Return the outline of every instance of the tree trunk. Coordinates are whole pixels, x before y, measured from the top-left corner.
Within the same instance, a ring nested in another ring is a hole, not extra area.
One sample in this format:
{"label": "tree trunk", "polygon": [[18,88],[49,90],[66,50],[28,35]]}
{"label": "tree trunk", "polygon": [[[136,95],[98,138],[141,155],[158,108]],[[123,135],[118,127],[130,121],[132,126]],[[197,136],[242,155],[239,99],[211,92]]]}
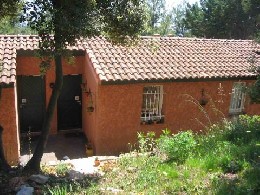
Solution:
{"label": "tree trunk", "polygon": [[[40,164],[43,153],[47,143],[51,124],[56,106],[58,98],[62,89],[63,82],[62,59],[62,50],[64,49],[62,44],[62,40],[61,39],[62,35],[60,32],[60,25],[59,25],[62,21],[63,19],[62,14],[58,11],[54,14],[53,18],[54,24],[54,41],[55,46],[54,50],[55,60],[55,77],[56,75],[54,87],[48,104],[46,113],[45,115],[41,133],[39,140],[36,147],[34,151],[33,157],[32,157],[24,168],[25,171],[34,172],[39,172],[40,170]],[[59,10],[61,7],[61,1],[57,0],[52,0],[53,8],[55,10]]]}
{"label": "tree trunk", "polygon": [[24,168],[25,171],[35,172],[39,172],[40,170],[40,162],[43,155],[44,150],[46,147],[47,142],[50,128],[54,113],[57,103],[57,101],[61,91],[63,82],[63,78],[62,63],[61,55],[60,53],[55,56],[55,74],[56,76],[55,83],[47,109],[44,119],[44,120],[40,137],[36,147],[34,151],[33,157],[32,157]]}
{"label": "tree trunk", "polygon": [[11,168],[10,166],[7,162],[5,158],[3,148],[2,136],[3,130],[3,128],[0,124],[0,172],[3,172],[1,171],[5,172],[9,171]]}

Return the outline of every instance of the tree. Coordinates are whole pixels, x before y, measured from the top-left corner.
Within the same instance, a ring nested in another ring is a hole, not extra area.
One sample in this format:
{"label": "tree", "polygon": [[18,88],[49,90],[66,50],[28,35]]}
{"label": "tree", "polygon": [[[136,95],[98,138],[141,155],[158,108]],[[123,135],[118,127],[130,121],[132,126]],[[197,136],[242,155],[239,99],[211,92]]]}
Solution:
{"label": "tree", "polygon": [[175,31],[173,29],[173,16],[171,11],[170,13],[166,14],[162,20],[156,28],[156,30],[154,31],[157,35],[157,33],[161,35],[164,35],[175,34]]}
{"label": "tree", "polygon": [[34,30],[37,31],[41,39],[40,46],[40,54],[42,61],[40,65],[41,71],[44,73],[49,69],[51,60],[54,60],[55,64],[55,73],[56,77],[54,86],[50,100],[48,104],[42,128],[40,137],[33,155],[25,167],[25,170],[36,171],[37,173],[40,169],[40,163],[47,141],[51,122],[53,117],[54,111],[63,83],[62,58],[67,54],[66,49],[67,45],[74,45],[76,40],[82,37],[90,37],[102,34],[114,43],[127,44],[138,37],[138,34],[142,31],[145,19],[142,0],[79,0],[75,1],[71,0],[36,0],[32,2],[27,2],[24,11],[23,21],[27,21],[29,26]]}
{"label": "tree", "polygon": [[[165,0],[146,0],[146,7],[147,21],[145,30],[143,34],[148,35],[152,35],[158,33],[158,27],[159,25],[162,21],[167,16],[165,8]],[[168,20],[166,18],[166,20],[164,22]]]}
{"label": "tree", "polygon": [[17,11],[21,5],[21,1],[19,0],[1,0],[0,3],[1,7],[0,5],[0,19],[1,19],[7,16],[12,16],[17,13]]}
{"label": "tree", "polygon": [[214,38],[222,38],[245,39],[252,38],[256,32],[257,28],[255,22],[260,12],[259,4],[259,0],[232,0],[228,1],[222,0],[201,0],[200,4],[188,5],[186,12],[185,24],[190,31],[192,35],[199,37]]}
{"label": "tree", "polygon": [[191,35],[193,35],[197,37],[203,37],[205,32],[205,28],[203,24],[203,20],[204,18],[202,9],[200,8],[198,3],[196,3],[192,5],[188,4],[187,3],[186,14],[184,21],[185,25],[190,31]]}
{"label": "tree", "polygon": [[13,16],[7,16],[3,18],[2,19],[0,22],[0,34],[35,34],[31,29],[24,24],[20,23],[20,13],[18,13]]}
{"label": "tree", "polygon": [[189,36],[188,33],[188,31],[185,24],[184,19],[185,21],[186,10],[187,4],[185,0],[182,0],[184,1],[180,4],[178,4],[176,8],[173,8],[173,15],[172,13],[173,23],[174,27],[173,28],[177,36]]}

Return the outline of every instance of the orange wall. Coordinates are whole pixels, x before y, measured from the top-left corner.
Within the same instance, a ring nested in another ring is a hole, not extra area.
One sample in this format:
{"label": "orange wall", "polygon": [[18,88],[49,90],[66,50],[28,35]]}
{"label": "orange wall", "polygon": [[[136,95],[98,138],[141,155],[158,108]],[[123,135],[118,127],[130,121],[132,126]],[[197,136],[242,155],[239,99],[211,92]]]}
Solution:
{"label": "orange wall", "polygon": [[[40,75],[39,66],[40,62],[39,58],[33,57],[17,57],[17,75]],[[66,60],[63,60],[63,73],[64,75],[73,74],[82,74],[83,72],[83,68],[85,61],[84,56],[78,56],[76,57],[75,58],[75,63],[71,64],[68,64]],[[46,107],[48,103],[52,92],[52,90],[49,86],[50,83],[55,82],[55,78],[54,65],[52,64],[51,68],[47,72],[45,76],[45,81],[46,105]],[[57,111],[55,111],[55,112],[50,132],[53,134],[57,134]]]}
{"label": "orange wall", "polygon": [[[165,116],[165,122],[161,124],[141,125],[140,120],[141,112],[143,87],[151,84],[108,85],[101,85],[99,88],[98,104],[100,105],[98,111],[98,126],[96,130],[96,135],[97,139],[95,144],[97,154],[117,154],[128,150],[128,143],[136,143],[137,132],[141,131],[145,132],[150,131],[154,131],[158,134],[161,133],[161,130],[167,128],[174,132],[191,129],[196,131],[203,130],[205,126],[208,126],[220,120],[223,116],[228,117],[231,90],[233,85],[233,81],[214,81],[209,82],[180,82],[156,83],[153,85],[163,85],[164,93],[163,107]],[[204,108],[207,114],[200,111],[199,107],[192,103],[192,97],[196,100],[200,99],[202,89],[204,89],[209,102]],[[249,114],[253,114],[260,113],[260,105],[251,105],[246,102],[246,112]],[[220,89],[223,89],[223,93],[220,93]]]}
{"label": "orange wall", "polygon": [[0,102],[0,123],[3,127],[4,128],[3,135],[3,145],[5,156],[8,161],[11,165],[14,165],[18,163],[19,155],[18,132],[17,133],[16,117],[15,96],[15,89],[16,88],[13,87],[9,88],[3,88],[2,91],[2,96]]}
{"label": "orange wall", "polygon": [[[99,108],[97,100],[98,94],[98,84],[99,80],[96,74],[91,66],[84,66],[84,69],[83,80],[85,84],[86,88],[87,91],[91,90],[91,95],[86,94],[88,93],[83,93],[82,96],[82,104],[83,128],[85,133],[89,143],[90,141],[92,145],[95,152],[96,141],[97,121],[98,117],[97,116],[97,112]],[[87,111],[87,107],[91,105],[91,97],[93,104],[94,108],[94,112],[89,112]],[[87,55],[85,58],[85,63],[87,64],[91,64]]]}

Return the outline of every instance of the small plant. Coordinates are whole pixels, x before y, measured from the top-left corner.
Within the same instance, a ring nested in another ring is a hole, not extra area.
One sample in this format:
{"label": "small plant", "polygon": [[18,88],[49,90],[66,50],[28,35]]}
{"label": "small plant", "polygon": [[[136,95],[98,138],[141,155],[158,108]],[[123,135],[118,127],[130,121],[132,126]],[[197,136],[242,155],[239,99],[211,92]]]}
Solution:
{"label": "small plant", "polygon": [[60,176],[62,177],[66,176],[69,171],[70,170],[71,170],[73,165],[71,164],[65,163],[61,163],[55,166],[42,166],[41,169],[43,173],[56,176]]}
{"label": "small plant", "polygon": [[67,188],[70,186],[68,186],[64,184],[65,185],[60,185],[56,186],[52,189],[49,188],[48,190],[51,195],[67,195],[68,193]]}
{"label": "small plant", "polygon": [[31,158],[32,154],[32,140],[31,127],[29,126],[27,134],[28,140],[28,145],[29,155]]}
{"label": "small plant", "polygon": [[173,135],[164,134],[159,138],[158,143],[158,149],[162,152],[166,153],[168,157],[169,160],[173,160],[180,163],[184,162],[189,156],[192,152],[196,144],[193,133],[191,131],[187,131],[185,132],[181,132],[177,134]]}
{"label": "small plant", "polygon": [[149,132],[145,135],[144,133],[140,132],[137,133],[138,139],[138,143],[140,152],[150,152],[154,150],[152,149],[154,149],[156,145],[155,138],[155,133],[153,132]]}
{"label": "small plant", "polygon": [[61,163],[56,166],[56,171],[57,175],[63,176],[67,176],[66,175],[71,168],[73,166],[70,164],[65,163]]}
{"label": "small plant", "polygon": [[100,165],[100,161],[98,157],[95,157],[94,164],[95,168],[96,167]]}

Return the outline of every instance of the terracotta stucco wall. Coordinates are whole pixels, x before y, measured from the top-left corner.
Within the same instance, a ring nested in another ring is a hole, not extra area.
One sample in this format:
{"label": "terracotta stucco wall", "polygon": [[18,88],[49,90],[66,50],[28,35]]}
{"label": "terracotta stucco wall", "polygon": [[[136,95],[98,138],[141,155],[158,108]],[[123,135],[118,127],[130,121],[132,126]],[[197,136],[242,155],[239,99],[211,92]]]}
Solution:
{"label": "terracotta stucco wall", "polygon": [[17,127],[16,121],[17,121],[15,101],[15,90],[14,86],[9,88],[3,88],[2,91],[2,96],[0,102],[0,123],[3,127],[4,128],[3,135],[3,143],[4,153],[6,158],[11,165],[14,165],[18,163],[19,155],[20,155],[19,150],[19,143]]}
{"label": "terracotta stucco wall", "polygon": [[[95,152],[96,140],[96,134],[95,134],[97,130],[97,116],[98,110],[99,108],[97,99],[98,95],[98,84],[99,80],[96,74],[92,68],[90,64],[89,58],[86,54],[85,60],[85,64],[87,64],[90,66],[84,66],[83,81],[85,85],[87,91],[82,93],[82,104],[83,128],[89,143],[90,141]],[[94,107],[94,111],[92,112],[88,112],[88,108],[89,106],[93,106]],[[91,94],[85,92],[88,92],[91,91]]]}
{"label": "terracotta stucco wall", "polygon": [[[17,60],[17,75],[40,75],[40,72],[39,67],[40,61],[38,58],[34,57],[18,57]],[[83,68],[85,61],[85,60],[84,56],[79,56],[75,57],[75,62],[72,64],[68,64],[66,60],[63,60],[63,73],[64,75],[73,74],[82,74],[83,72]],[[52,66],[50,70],[48,70],[45,76],[45,81],[46,105],[46,107],[48,103],[52,92],[52,90],[49,85],[51,83],[55,82],[55,77],[54,66],[52,63]],[[53,120],[51,127],[51,131],[49,131],[53,134],[57,134],[57,110],[55,110],[55,112]]]}
{"label": "terracotta stucco wall", "polygon": [[[19,123],[18,114],[16,110],[17,103],[16,102],[17,95],[16,94],[16,88],[12,87],[10,88],[4,88],[2,91],[2,98],[0,102],[0,124],[4,127],[3,140],[4,151],[7,159],[9,163],[13,164],[17,164],[20,155],[19,150],[20,146],[19,145]],[[19,56],[21,57],[17,57],[17,75],[27,75],[25,76],[34,75],[40,75],[39,66],[40,62],[38,58],[34,57],[23,57]],[[64,75],[73,74],[83,74],[83,67],[85,64],[85,60],[84,56],[76,56],[74,64],[68,64],[64,59],[63,64],[63,69]],[[51,95],[51,90],[52,90],[49,86],[50,83],[55,81],[54,68],[52,64],[52,68],[46,73],[45,77],[46,107]],[[54,117],[51,128],[51,133],[57,133],[57,112],[55,111]]]}
{"label": "terracotta stucco wall", "polygon": [[[117,154],[128,150],[128,143],[136,143],[137,131],[155,131],[159,135],[162,129],[168,128],[173,132],[177,132],[180,130],[186,130],[191,129],[195,131],[199,131],[212,124],[220,120],[224,117],[229,118],[229,113],[230,95],[234,81],[208,81],[206,82],[180,82],[158,83],[154,84],[155,85],[162,85],[164,90],[163,111],[164,109],[165,120],[163,124],[141,125],[140,120],[141,113],[143,86],[153,85],[153,84],[107,85],[100,85],[99,92],[98,127],[96,130],[96,150],[97,154]],[[200,111],[199,106],[193,103],[201,98],[201,91],[203,88],[209,102],[204,107],[204,112]],[[245,111],[249,114],[260,114],[259,105],[253,105],[246,102],[246,107]]]}

